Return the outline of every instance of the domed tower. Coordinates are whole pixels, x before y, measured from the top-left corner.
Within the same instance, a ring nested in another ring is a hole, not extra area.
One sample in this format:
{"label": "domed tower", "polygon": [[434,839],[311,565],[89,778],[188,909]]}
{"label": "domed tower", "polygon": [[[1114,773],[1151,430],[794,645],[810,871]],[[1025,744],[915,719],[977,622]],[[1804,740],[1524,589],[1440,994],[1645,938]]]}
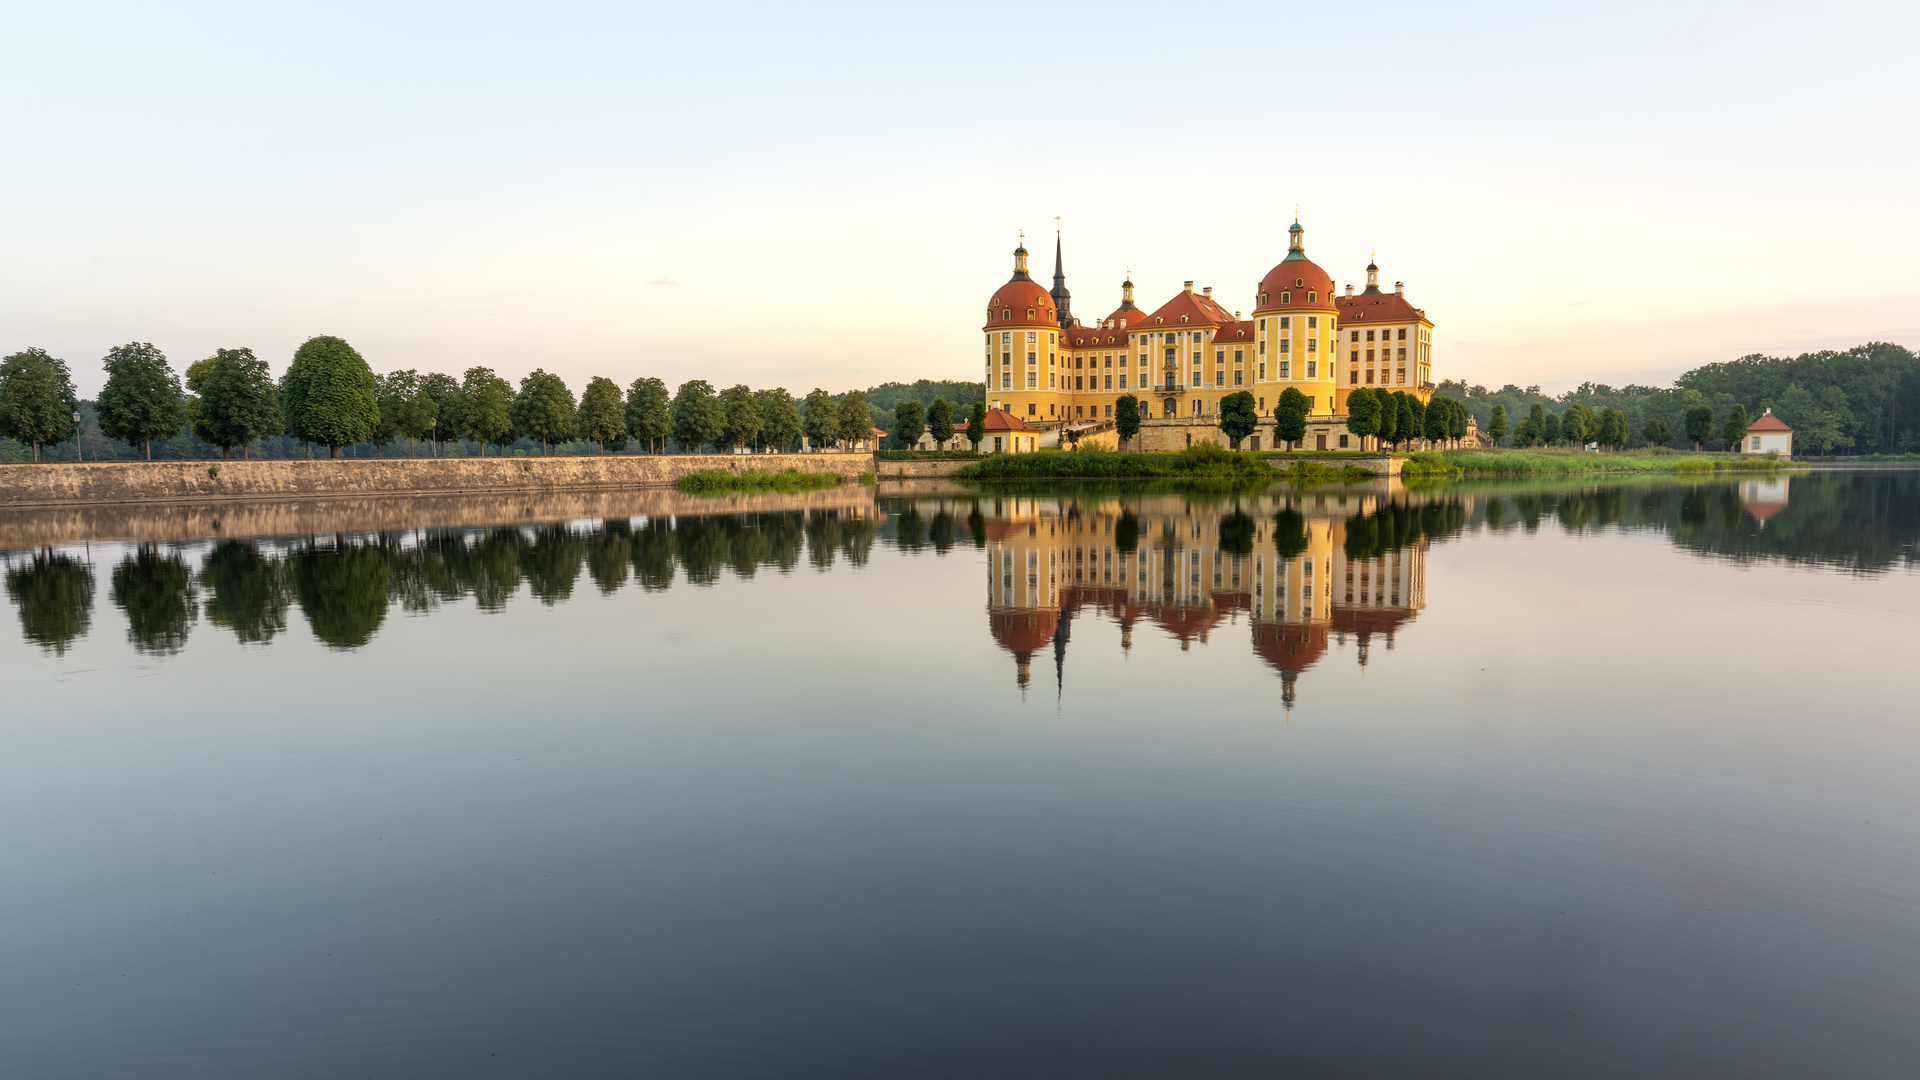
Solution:
{"label": "domed tower", "polygon": [[1056,353],[1060,344],[1059,314],[1052,296],[1028,273],[1028,254],[1023,242],[1014,251],[1014,271],[1012,277],[992,294],[983,331],[985,350],[985,395],[989,408],[1004,408],[1023,419],[1040,422],[1052,417],[1065,400],[1058,388]]}
{"label": "domed tower", "polygon": [[[1334,286],[1329,275],[1305,255],[1303,228],[1297,220],[1289,229],[1289,253],[1259,282],[1254,311],[1257,368],[1256,383],[1270,402],[1290,386],[1309,398],[1309,420],[1325,423],[1338,411],[1336,362],[1339,346]],[[1315,433],[1309,432],[1309,445],[1314,445]]]}
{"label": "domed tower", "polygon": [[1115,326],[1137,327],[1146,317],[1147,313],[1136,305],[1134,299],[1134,284],[1131,280],[1130,276],[1122,283],[1122,303],[1107,319]]}

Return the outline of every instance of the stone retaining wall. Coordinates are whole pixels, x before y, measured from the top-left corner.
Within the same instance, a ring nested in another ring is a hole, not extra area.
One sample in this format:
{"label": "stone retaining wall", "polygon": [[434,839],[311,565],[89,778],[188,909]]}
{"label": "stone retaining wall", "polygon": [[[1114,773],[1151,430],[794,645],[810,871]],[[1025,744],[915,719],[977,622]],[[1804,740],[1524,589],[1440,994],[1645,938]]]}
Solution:
{"label": "stone retaining wall", "polygon": [[58,506],[167,501],[200,501],[575,490],[669,486],[683,475],[707,469],[835,472],[850,479],[876,470],[871,454],[819,453],[771,455],[649,455],[600,457],[388,459],[119,462],[75,464],[0,464],[0,507]]}

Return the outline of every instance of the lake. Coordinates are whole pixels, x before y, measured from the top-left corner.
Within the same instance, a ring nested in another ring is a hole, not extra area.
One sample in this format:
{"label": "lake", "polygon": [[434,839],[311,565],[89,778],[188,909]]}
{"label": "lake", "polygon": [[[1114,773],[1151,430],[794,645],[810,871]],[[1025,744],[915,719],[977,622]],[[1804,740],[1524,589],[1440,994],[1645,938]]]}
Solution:
{"label": "lake", "polygon": [[1,613],[0,1075],[26,1077],[1742,1076],[1910,1076],[1920,1050],[1920,725],[1911,687],[1920,633],[1920,473],[1885,471],[1710,482],[1531,482],[1291,488],[922,485],[704,499],[663,492],[78,510],[0,515],[8,611]]}

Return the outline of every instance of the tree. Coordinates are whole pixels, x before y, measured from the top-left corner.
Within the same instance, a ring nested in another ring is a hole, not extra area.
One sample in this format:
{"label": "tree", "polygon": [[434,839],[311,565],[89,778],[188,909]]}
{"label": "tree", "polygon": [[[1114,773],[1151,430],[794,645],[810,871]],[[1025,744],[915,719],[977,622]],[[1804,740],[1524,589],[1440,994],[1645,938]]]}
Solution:
{"label": "tree", "polygon": [[1396,396],[1408,406],[1402,416],[1403,422],[1400,426],[1404,439],[1411,439],[1422,436],[1425,430],[1426,416],[1429,408],[1427,403],[1421,401],[1416,393],[1397,392]]}
{"label": "tree", "polygon": [[1596,436],[1598,441],[1617,450],[1625,446],[1629,439],[1630,430],[1628,414],[1623,409],[1609,407],[1602,412]]}
{"label": "tree", "polygon": [[437,404],[423,392],[421,378],[415,370],[407,369],[376,377],[376,402],[379,413],[374,440],[378,446],[404,438],[409,441],[409,457],[414,456],[415,440],[426,436],[432,429],[437,418]]}
{"label": "tree", "polygon": [[970,418],[967,430],[967,436],[973,450],[977,453],[986,436],[985,425],[986,408],[983,401],[977,401],[972,403],[970,411]]}
{"label": "tree", "polygon": [[29,348],[0,360],[0,434],[31,445],[33,461],[42,460],[41,446],[69,438],[74,432],[73,415],[79,407],[68,369],[64,361],[50,356],[43,349]]}
{"label": "tree", "polygon": [[1396,391],[1393,396],[1397,411],[1396,428],[1397,439],[1401,442],[1411,440],[1419,429],[1418,424],[1423,410],[1417,413],[1414,407],[1415,398],[1403,391]]}
{"label": "tree", "polygon": [[1558,443],[1561,438],[1561,419],[1559,415],[1549,412],[1544,415],[1544,425],[1541,436],[1544,443],[1550,446]]}
{"label": "tree", "polygon": [[1377,390],[1368,393],[1375,407],[1375,432],[1379,446],[1385,447],[1395,442],[1399,435],[1399,414],[1398,401],[1386,390]]}
{"label": "tree", "polygon": [[482,457],[489,442],[500,444],[502,452],[513,426],[511,416],[512,393],[510,385],[489,368],[476,366],[464,372],[460,395],[460,436],[479,442]]}
{"label": "tree", "polygon": [[1572,446],[1577,448],[1583,447],[1596,427],[1591,410],[1585,405],[1576,402],[1567,406],[1561,415],[1560,430],[1561,436]]}
{"label": "tree", "polygon": [[1662,419],[1655,417],[1648,417],[1641,432],[1649,444],[1663,446],[1670,442],[1672,438],[1672,433],[1668,424]]}
{"label": "tree", "polygon": [[561,377],[536,369],[523,379],[510,407],[510,414],[515,431],[540,442],[543,456],[547,456],[549,444],[564,441],[574,436],[576,403]]}
{"label": "tree", "polygon": [[912,449],[926,430],[924,407],[917,400],[903,400],[895,407],[894,437],[907,449]]}
{"label": "tree", "polygon": [[338,458],[340,448],[369,440],[372,436],[378,420],[375,377],[366,361],[344,340],[329,335],[311,338],[298,348],[282,381],[280,397],[285,431],[294,438],[329,447],[331,457]]}
{"label": "tree", "polygon": [[1349,432],[1363,439],[1379,432],[1381,409],[1373,390],[1365,388],[1351,390],[1346,400],[1347,414],[1346,426]]}
{"label": "tree", "polygon": [[110,438],[145,448],[145,459],[151,460],[151,441],[157,438],[163,440],[179,435],[186,421],[185,401],[181,385],[162,352],[149,343],[134,342],[111,349],[101,365],[109,376],[96,402],[101,431]]}
{"label": "tree", "polygon": [[1722,436],[1732,450],[1738,451],[1745,439],[1749,422],[1747,413],[1743,404],[1736,402],[1730,406],[1723,428]]}
{"label": "tree", "polygon": [[1825,386],[1818,397],[1796,384],[1789,384],[1774,410],[1794,431],[1796,445],[1808,448],[1824,455],[1832,450],[1850,447],[1855,442],[1847,430],[1855,423],[1845,393],[1837,386]]}
{"label": "tree", "polygon": [[1508,428],[1506,408],[1504,404],[1494,404],[1492,408],[1487,433],[1492,439],[1495,446],[1499,445],[1506,434]]}
{"label": "tree", "polygon": [[382,624],[388,605],[389,564],[381,552],[371,544],[352,544],[325,549],[311,546],[295,552],[290,558],[290,578],[293,594],[307,619],[314,637],[331,650],[348,650],[365,645]]}
{"label": "tree", "polygon": [[1242,441],[1256,430],[1260,419],[1253,395],[1245,390],[1223,396],[1219,402],[1219,427],[1229,440],[1233,449],[1238,450]]}
{"label": "tree", "polygon": [[195,434],[221,449],[224,458],[230,459],[232,447],[247,449],[254,440],[278,433],[281,419],[277,390],[265,361],[256,358],[250,349],[219,349],[214,356],[195,363],[189,370],[188,383],[198,398],[193,410]]}
{"label": "tree", "polygon": [[1515,429],[1513,443],[1517,447],[1529,447],[1537,445],[1544,440],[1546,433],[1546,414],[1542,403],[1536,402],[1530,405],[1528,414]]}
{"label": "tree", "polygon": [[1118,397],[1115,406],[1115,428],[1117,436],[1123,446],[1139,434],[1142,424],[1141,400],[1129,393]]}
{"label": "tree", "polygon": [[953,410],[952,404],[942,398],[938,398],[928,407],[926,418],[927,429],[941,451],[945,451],[948,443],[954,437]]}
{"label": "tree", "polygon": [[626,424],[629,435],[641,442],[649,453],[662,453],[672,430],[672,417],[669,395],[662,380],[650,377],[637,378],[628,388],[626,407]]}
{"label": "tree", "polygon": [[718,400],[723,417],[723,431],[717,442],[732,451],[750,445],[757,441],[762,423],[760,407],[750,388],[743,384],[738,384],[720,393]]}
{"label": "tree", "polygon": [[581,396],[576,426],[582,436],[599,443],[602,454],[607,453],[607,442],[623,444],[627,431],[623,394],[618,384],[604,377],[596,377],[591,380]]}
{"label": "tree", "polygon": [[287,629],[286,615],[291,600],[284,561],[263,557],[253,542],[229,540],[218,543],[204,561],[199,576],[200,586],[209,592],[204,611],[211,624],[232,631],[241,643],[269,643],[277,633]]}
{"label": "tree", "polygon": [[1685,429],[1688,440],[1694,443],[1696,451],[1702,450],[1704,441],[1711,437],[1713,422],[1713,411],[1711,406],[1699,405],[1687,409],[1685,415]]}
{"label": "tree", "polygon": [[1444,397],[1436,397],[1428,404],[1422,427],[1422,437],[1435,444],[1447,438],[1448,416],[1448,405],[1452,403],[1452,399]]}
{"label": "tree", "polygon": [[441,454],[440,446],[448,435],[461,432],[464,419],[461,410],[462,401],[459,383],[449,375],[442,373],[429,373],[421,378],[421,392],[433,403],[434,419],[430,427],[430,434],[433,438],[435,457]]}
{"label": "tree", "polygon": [[779,452],[790,450],[803,435],[803,424],[798,404],[790,393],[782,387],[756,392],[761,412],[761,428],[758,442],[764,447]]}
{"label": "tree", "polygon": [[1296,388],[1288,387],[1280,393],[1274,412],[1275,438],[1284,440],[1288,445],[1288,449],[1295,449],[1304,438],[1309,408],[1308,398]]}
{"label": "tree", "polygon": [[840,400],[841,439],[848,450],[854,450],[858,444],[871,441],[873,428],[870,408],[863,391],[856,389],[847,392]]}
{"label": "tree", "polygon": [[840,437],[840,416],[838,405],[829,393],[817,387],[805,398],[805,410],[802,423],[804,434],[811,449],[817,452],[824,450]]}
{"label": "tree", "polygon": [[671,427],[673,439],[684,453],[699,453],[706,444],[719,442],[725,433],[725,416],[711,385],[703,380],[690,380],[679,387],[671,403]]}

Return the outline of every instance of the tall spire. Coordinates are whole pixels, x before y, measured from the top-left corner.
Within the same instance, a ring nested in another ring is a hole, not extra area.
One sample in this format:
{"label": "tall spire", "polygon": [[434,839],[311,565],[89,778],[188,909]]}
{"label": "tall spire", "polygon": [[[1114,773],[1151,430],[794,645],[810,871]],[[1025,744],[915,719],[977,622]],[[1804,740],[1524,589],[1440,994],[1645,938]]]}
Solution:
{"label": "tall spire", "polygon": [[1365,292],[1369,294],[1379,294],[1378,281],[1378,268],[1375,261],[1370,257],[1370,262],[1366,268],[1367,278],[1367,286]]}
{"label": "tall spire", "polygon": [[1289,261],[1302,260],[1306,258],[1303,241],[1304,231],[1296,216],[1296,221],[1289,227],[1289,250],[1285,260]]}
{"label": "tall spire", "polygon": [[1057,227],[1056,232],[1056,262],[1050,294],[1053,299],[1059,325],[1064,329],[1071,325],[1070,294],[1065,284],[1060,232]]}

